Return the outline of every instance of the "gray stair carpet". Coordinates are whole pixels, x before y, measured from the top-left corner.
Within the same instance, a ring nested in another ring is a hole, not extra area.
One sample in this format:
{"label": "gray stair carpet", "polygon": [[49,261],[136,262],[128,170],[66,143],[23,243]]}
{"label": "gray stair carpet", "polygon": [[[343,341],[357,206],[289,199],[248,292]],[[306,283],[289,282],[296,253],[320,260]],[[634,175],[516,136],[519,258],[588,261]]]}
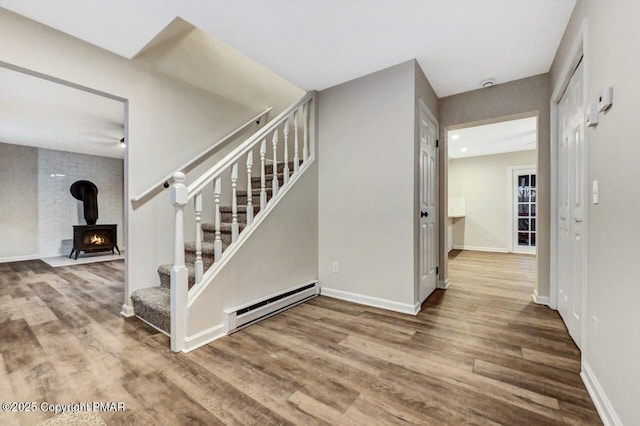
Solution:
{"label": "gray stair carpet", "polygon": [[[158,266],[159,286],[138,289],[131,294],[135,315],[165,332],[170,333],[170,278],[173,265],[167,264]],[[203,266],[205,272],[214,262],[215,225],[210,223],[202,223],[203,232],[202,253]],[[221,218],[221,237],[223,253],[231,244],[232,224],[232,206],[220,206]],[[185,242],[185,263],[188,270],[188,284],[190,289],[195,283],[195,271],[196,247],[195,242]],[[240,233],[246,228],[246,219],[248,192],[244,190],[238,190],[236,194],[238,203],[237,210],[237,217]],[[251,191],[254,216],[260,211],[260,177],[252,177],[252,191]],[[265,166],[266,191],[268,201],[272,196],[273,165]],[[279,163],[277,168],[279,185],[282,186],[284,179],[284,163]],[[293,173],[293,161],[289,162],[290,173]]]}

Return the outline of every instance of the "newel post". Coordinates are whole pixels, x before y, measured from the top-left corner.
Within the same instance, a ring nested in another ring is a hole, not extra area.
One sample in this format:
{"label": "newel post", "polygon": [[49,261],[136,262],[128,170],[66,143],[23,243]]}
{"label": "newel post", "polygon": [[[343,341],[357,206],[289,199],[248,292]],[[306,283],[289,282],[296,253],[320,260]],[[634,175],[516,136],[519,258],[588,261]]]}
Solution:
{"label": "newel post", "polygon": [[188,271],[185,264],[184,219],[184,207],[188,202],[188,190],[184,183],[185,179],[185,175],[180,172],[176,172],[173,177],[174,183],[171,189],[171,201],[175,208],[174,260],[171,275],[170,301],[171,303],[171,348],[173,352],[179,352],[183,350],[186,336],[186,330],[188,287]]}

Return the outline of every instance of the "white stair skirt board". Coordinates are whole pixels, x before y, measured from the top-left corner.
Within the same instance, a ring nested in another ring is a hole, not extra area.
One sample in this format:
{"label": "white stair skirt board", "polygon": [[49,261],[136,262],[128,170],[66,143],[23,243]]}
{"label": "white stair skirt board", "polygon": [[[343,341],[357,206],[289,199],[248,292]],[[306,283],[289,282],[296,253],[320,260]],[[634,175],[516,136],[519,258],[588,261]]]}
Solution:
{"label": "white stair skirt board", "polygon": [[114,254],[103,254],[85,255],[84,253],[76,260],[67,256],[63,256],[44,258],[40,259],[50,266],[55,268],[58,267],[63,267],[84,264],[120,260],[125,259],[124,250],[121,250],[122,255]]}
{"label": "white stair skirt board", "polygon": [[438,282],[437,288],[440,289],[448,289],[448,288],[450,284],[449,279],[447,279],[443,281],[442,280]]}
{"label": "white stair skirt board", "polygon": [[225,310],[224,315],[224,320],[225,332],[229,334],[281,312],[315,297],[319,294],[319,286],[317,281],[313,281],[294,287],[290,288],[230,309]]}
{"label": "white stair skirt board", "polygon": [[583,361],[580,375],[591,398],[600,416],[602,421],[605,426],[622,426],[623,424],[610,401],[606,395],[603,389],[589,365]]}
{"label": "white stair skirt board", "polygon": [[421,304],[419,301],[414,305],[401,303],[380,298],[363,295],[329,288],[325,287],[321,287],[320,292],[321,295],[360,304],[411,315],[417,315],[421,308]]}
{"label": "white stair skirt board", "polygon": [[480,251],[491,252],[503,253],[507,253],[510,252],[506,249],[502,248],[483,247],[477,246],[453,245],[453,249],[460,250]]}
{"label": "white stair skirt board", "polygon": [[0,263],[6,263],[24,261],[39,259],[39,256],[34,254],[35,255],[30,255],[14,256],[10,257],[0,258]]}
{"label": "white stair skirt board", "polygon": [[189,352],[214,341],[229,334],[225,330],[225,324],[220,324],[215,326],[198,333],[192,336],[187,336],[185,339],[185,344],[182,352]]}
{"label": "white stair skirt board", "polygon": [[533,301],[537,304],[549,306],[550,302],[550,300],[548,296],[539,296],[538,293],[537,289],[534,289],[532,296]]}

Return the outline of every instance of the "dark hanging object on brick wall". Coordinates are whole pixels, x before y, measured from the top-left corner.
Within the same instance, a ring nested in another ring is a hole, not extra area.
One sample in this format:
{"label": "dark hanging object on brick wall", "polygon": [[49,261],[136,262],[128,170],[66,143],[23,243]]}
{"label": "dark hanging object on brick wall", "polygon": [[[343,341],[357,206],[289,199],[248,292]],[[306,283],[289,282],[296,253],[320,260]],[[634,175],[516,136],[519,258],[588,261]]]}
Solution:
{"label": "dark hanging object on brick wall", "polygon": [[73,197],[83,202],[84,212],[84,218],[88,225],[95,225],[98,218],[98,202],[97,198],[98,190],[95,184],[89,181],[83,180],[79,180],[72,184],[70,188],[70,191]]}

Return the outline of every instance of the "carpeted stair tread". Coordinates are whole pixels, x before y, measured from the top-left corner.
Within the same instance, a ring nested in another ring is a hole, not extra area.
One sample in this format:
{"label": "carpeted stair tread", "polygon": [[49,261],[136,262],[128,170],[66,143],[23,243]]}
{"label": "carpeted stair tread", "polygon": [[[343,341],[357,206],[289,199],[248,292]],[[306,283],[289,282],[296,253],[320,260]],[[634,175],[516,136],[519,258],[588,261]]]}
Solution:
{"label": "carpeted stair tread", "polygon": [[[201,244],[201,249],[203,256],[206,255],[213,255],[214,253],[214,244],[213,242],[203,241]],[[186,242],[185,245],[185,251],[188,252],[195,252],[196,250],[196,242],[194,241],[192,242]]]}
{"label": "carpeted stair tread", "polygon": [[[272,174],[273,172],[273,164],[271,163],[265,165],[265,173]],[[282,173],[284,170],[284,162],[278,162],[277,172]],[[294,167],[294,161],[292,160],[288,162],[290,171],[293,171]],[[301,165],[303,160],[299,160],[299,165]]]}
{"label": "carpeted stair tread", "polygon": [[131,298],[133,302],[135,314],[139,317],[168,333],[170,332],[170,289],[159,286],[137,289],[132,293]]}
{"label": "carpeted stair tread", "polygon": [[[161,287],[170,288],[171,273],[173,266],[172,264],[165,264],[159,266],[157,271],[159,275]],[[195,283],[195,265],[191,264],[186,264],[188,271],[188,284],[189,290]]]}
{"label": "carpeted stair tread", "polygon": [[[221,230],[221,233],[232,233],[232,222],[221,222],[220,226]],[[202,228],[203,232],[208,232],[215,233],[215,224],[211,223],[203,223]],[[241,231],[247,226],[246,223],[238,222],[239,226],[239,230]],[[254,211],[255,213],[255,208]]]}
{"label": "carpeted stair tread", "polygon": [[[237,209],[238,214],[246,215],[247,207],[246,205],[239,205],[238,204]],[[220,212],[223,213],[232,213],[232,207],[230,206],[220,206]],[[257,214],[260,209],[260,207],[258,203],[257,205],[253,205],[253,208],[254,216]]]}
{"label": "carpeted stair tread", "polygon": [[[237,192],[237,196],[240,197],[246,197],[248,192],[247,190],[238,190]],[[252,191],[252,195],[255,196],[259,196],[261,193],[261,188],[253,188]],[[272,187],[270,185],[265,188],[265,192],[269,195],[273,192]]]}

